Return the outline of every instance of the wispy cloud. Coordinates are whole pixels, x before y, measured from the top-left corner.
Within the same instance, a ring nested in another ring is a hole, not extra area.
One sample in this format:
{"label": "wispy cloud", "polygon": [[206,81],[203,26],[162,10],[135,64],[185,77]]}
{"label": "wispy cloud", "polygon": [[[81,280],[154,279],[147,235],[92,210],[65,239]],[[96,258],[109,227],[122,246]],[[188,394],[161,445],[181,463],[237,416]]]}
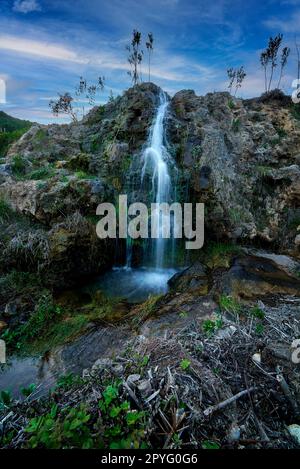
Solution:
{"label": "wispy cloud", "polygon": [[[49,59],[55,62],[60,62],[63,68],[68,62],[95,69],[101,70],[105,72],[124,71],[128,71],[128,65],[123,50],[118,49],[114,50],[105,50],[105,47],[101,47],[101,53],[95,51],[82,49],[78,51],[67,45],[58,44],[30,39],[21,36],[3,35],[0,34],[0,49],[10,51],[21,55],[25,57],[30,56],[36,59]],[[189,82],[197,80],[209,80],[216,76],[216,72],[213,67],[206,66],[190,59],[185,58],[183,54],[171,55],[163,49],[158,54],[156,62],[152,67],[151,72],[152,77],[168,81],[181,82]],[[145,65],[142,69],[143,74],[147,76],[147,66]]]}
{"label": "wispy cloud", "polygon": [[37,0],[15,0],[13,6],[13,11],[18,12],[16,13],[21,13],[25,14],[36,11],[41,11],[41,7]]}
{"label": "wispy cloud", "polygon": [[276,30],[287,33],[299,33],[300,29],[300,11],[295,11],[292,15],[285,19],[281,16],[280,18],[276,17],[272,17],[264,21],[264,25],[271,29]]}
{"label": "wispy cloud", "polygon": [[88,61],[81,57],[73,50],[65,47],[61,45],[54,44],[27,39],[23,37],[14,36],[10,35],[0,35],[0,49],[8,50],[20,53],[24,55],[30,55],[52,59],[57,60],[70,61],[80,63],[84,63]]}

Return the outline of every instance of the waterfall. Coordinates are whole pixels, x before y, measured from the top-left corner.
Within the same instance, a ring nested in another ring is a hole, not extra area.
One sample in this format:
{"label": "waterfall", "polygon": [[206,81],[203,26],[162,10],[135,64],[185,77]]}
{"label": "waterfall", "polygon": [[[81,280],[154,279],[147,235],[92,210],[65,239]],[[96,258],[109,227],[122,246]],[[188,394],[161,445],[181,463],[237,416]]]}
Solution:
{"label": "waterfall", "polygon": [[[139,240],[137,244],[128,236],[126,242],[126,263],[122,267],[118,266],[103,276],[97,283],[97,287],[101,286],[105,292],[110,292],[110,296],[126,298],[133,303],[143,301],[151,295],[163,294],[168,291],[167,281],[176,273],[176,262],[175,255],[177,244],[175,239],[166,239],[162,238]],[[150,208],[150,203],[171,203],[176,200],[176,183],[178,175],[176,165],[168,151],[165,133],[165,119],[168,107],[167,95],[161,91],[159,98],[159,102],[144,150],[133,161],[131,171],[128,172],[127,189],[130,203],[138,201],[144,203]],[[156,220],[159,232],[161,235],[164,221],[159,213]],[[170,222],[172,230],[173,221],[172,217]]]}
{"label": "waterfall", "polygon": [[[165,130],[164,127],[164,121],[168,105],[167,95],[162,91],[160,94],[160,102],[150,133],[146,148],[143,153],[143,166],[141,176],[141,185],[143,185],[146,171],[150,171],[152,175],[152,202],[161,203],[165,202],[169,203],[171,199],[171,180],[168,165],[170,160],[170,156],[164,143]],[[169,240],[165,239],[161,237],[164,221],[161,213],[157,213],[156,217],[156,221],[158,228],[159,238],[153,240],[153,252],[152,263],[156,269],[164,268],[165,255]]]}

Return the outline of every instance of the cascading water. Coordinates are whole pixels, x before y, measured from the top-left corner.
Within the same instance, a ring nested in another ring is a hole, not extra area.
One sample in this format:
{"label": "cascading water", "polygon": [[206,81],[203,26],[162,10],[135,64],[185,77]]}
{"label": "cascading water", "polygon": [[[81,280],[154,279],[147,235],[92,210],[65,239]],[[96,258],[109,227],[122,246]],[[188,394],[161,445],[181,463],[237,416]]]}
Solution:
{"label": "cascading water", "polygon": [[[176,271],[174,267],[175,240],[161,238],[164,221],[162,214],[159,212],[155,215],[159,238],[143,241],[144,257],[140,254],[140,268],[132,267],[135,246],[130,237],[127,238],[126,253],[126,263],[124,267],[115,269],[102,276],[100,284],[107,294],[114,296],[125,297],[133,302],[143,300],[151,294],[163,293],[167,291],[167,281]],[[171,203],[175,198],[175,191],[171,183],[171,175],[176,169],[173,161],[167,150],[165,134],[165,121],[168,105],[167,95],[161,91],[159,98],[159,104],[155,115],[146,146],[142,154],[142,159],[140,169],[141,173],[140,180],[132,179],[129,184],[128,192],[133,198],[146,203]],[[99,288],[99,281],[97,281],[96,287]]]}
{"label": "cascading water", "polygon": [[[164,92],[160,92],[160,104],[149,136],[148,145],[143,154],[144,163],[141,176],[141,184],[143,184],[145,173],[148,167],[152,173],[152,193],[154,198],[153,202],[160,204],[161,203],[170,201],[170,185],[171,181],[167,163],[170,157],[164,143],[164,121],[168,104],[167,98]],[[165,249],[167,244],[166,240],[162,238],[162,228],[164,221],[162,216],[158,211],[155,216],[157,220],[152,220],[157,223],[159,236],[154,242],[154,256],[153,263],[156,268],[162,268],[164,265],[164,261]]]}

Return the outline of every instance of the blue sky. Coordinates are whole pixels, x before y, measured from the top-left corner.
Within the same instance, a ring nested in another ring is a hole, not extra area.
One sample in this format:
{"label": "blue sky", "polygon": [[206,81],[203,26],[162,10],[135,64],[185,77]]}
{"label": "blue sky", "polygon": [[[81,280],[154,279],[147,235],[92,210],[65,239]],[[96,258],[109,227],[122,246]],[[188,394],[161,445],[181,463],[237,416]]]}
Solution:
{"label": "blue sky", "polygon": [[269,36],[282,32],[284,36],[284,45],[290,46],[292,50],[283,81],[284,90],[290,94],[292,81],[296,76],[296,58],[294,43],[296,33],[300,44],[300,0],[247,0],[130,0],[0,0],[0,77],[7,83],[7,103],[0,105],[1,109],[15,116],[45,123],[59,121],[52,116],[48,108],[49,99],[57,96],[58,92],[72,91],[81,74],[92,80],[103,74],[106,79],[106,87],[98,102],[105,102],[111,89],[115,96],[130,86],[130,78],[127,74],[128,68],[126,46],[130,42],[131,33],[134,28],[141,30],[145,38],[150,30],[154,35],[154,49],[152,69],[152,80],[171,94],[181,89],[192,88],[199,94],[217,90],[225,90],[227,86],[226,71],[228,67],[244,66],[247,76],[240,95],[246,97],[257,95],[263,91],[263,74],[259,64],[259,54],[266,45]]}

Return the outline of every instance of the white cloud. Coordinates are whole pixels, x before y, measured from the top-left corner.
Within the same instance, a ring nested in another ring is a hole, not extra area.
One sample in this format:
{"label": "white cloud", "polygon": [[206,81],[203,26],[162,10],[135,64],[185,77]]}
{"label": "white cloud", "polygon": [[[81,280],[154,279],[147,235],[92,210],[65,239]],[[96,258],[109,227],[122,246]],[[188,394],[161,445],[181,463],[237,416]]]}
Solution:
{"label": "white cloud", "polygon": [[[9,51],[33,58],[51,60],[62,64],[65,68],[68,64],[72,64],[94,68],[112,72],[117,71],[128,71],[128,64],[123,55],[120,54],[119,50],[105,50],[105,48],[99,53],[82,49],[76,50],[69,46],[48,41],[40,41],[19,36],[0,34],[0,49]],[[208,67],[187,59],[181,55],[175,55],[171,56],[165,51],[161,51],[155,61],[151,68],[151,73],[152,77],[166,81],[187,83],[188,82],[213,80],[216,76],[216,70],[212,67]],[[142,68],[143,74],[146,78],[148,71],[146,63]]]}
{"label": "white cloud", "polygon": [[78,56],[76,52],[70,49],[58,44],[50,44],[46,42],[41,42],[27,39],[16,36],[4,35],[0,35],[0,49],[8,50],[24,54],[42,57],[50,59],[68,61],[80,63],[88,63],[88,60]]}
{"label": "white cloud", "polygon": [[15,0],[15,1],[13,5],[13,11],[20,13],[26,14],[32,12],[41,10],[41,6],[39,4],[37,0]]}

